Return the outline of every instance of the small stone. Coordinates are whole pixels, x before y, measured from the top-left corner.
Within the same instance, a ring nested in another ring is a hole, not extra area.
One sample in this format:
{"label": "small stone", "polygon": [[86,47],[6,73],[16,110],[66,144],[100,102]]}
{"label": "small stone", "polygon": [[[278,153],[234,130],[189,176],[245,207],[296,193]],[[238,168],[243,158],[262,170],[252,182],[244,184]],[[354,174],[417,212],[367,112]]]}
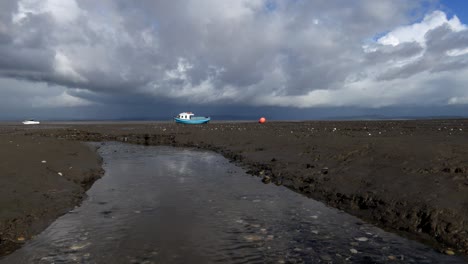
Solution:
{"label": "small stone", "polygon": [[262,182],[266,184],[267,184],[271,182],[271,177],[267,176],[265,176],[262,178]]}
{"label": "small stone", "polygon": [[328,174],[329,170],[328,167],[324,167],[323,169],[322,167],[321,173],[324,174]]}
{"label": "small stone", "polygon": [[60,172],[58,172],[59,177],[60,176],[62,176],[64,175]]}
{"label": "small stone", "polygon": [[357,254],[358,252],[356,249],[352,248],[351,247],[350,252],[353,254]]}
{"label": "small stone", "polygon": [[395,256],[391,255],[387,257],[389,260],[396,260],[397,258]]}
{"label": "small stone", "polygon": [[443,252],[447,255],[455,255],[455,252],[453,250],[449,249],[448,249]]}
{"label": "small stone", "polygon": [[69,247],[70,250],[80,250],[90,245],[90,243],[85,243],[83,244],[76,244]]}
{"label": "small stone", "polygon": [[260,236],[254,235],[246,235],[248,236],[244,236],[244,239],[248,241],[248,242],[252,242],[259,241],[262,239]]}
{"label": "small stone", "polygon": [[42,160],[44,161],[42,161],[40,162],[44,164],[48,162],[46,160]]}
{"label": "small stone", "polygon": [[365,242],[368,241],[368,238],[366,237],[359,237],[357,238],[354,239],[361,242]]}
{"label": "small stone", "polygon": [[17,241],[22,241],[20,242],[25,241],[25,237],[21,236],[17,238]]}

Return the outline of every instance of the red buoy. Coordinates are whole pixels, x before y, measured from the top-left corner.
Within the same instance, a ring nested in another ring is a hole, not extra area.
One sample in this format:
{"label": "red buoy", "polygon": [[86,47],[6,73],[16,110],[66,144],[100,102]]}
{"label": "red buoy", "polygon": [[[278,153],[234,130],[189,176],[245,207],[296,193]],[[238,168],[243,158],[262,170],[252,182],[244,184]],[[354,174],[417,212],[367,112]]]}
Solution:
{"label": "red buoy", "polygon": [[263,124],[264,123],[266,122],[266,118],[262,117],[259,119],[259,123]]}

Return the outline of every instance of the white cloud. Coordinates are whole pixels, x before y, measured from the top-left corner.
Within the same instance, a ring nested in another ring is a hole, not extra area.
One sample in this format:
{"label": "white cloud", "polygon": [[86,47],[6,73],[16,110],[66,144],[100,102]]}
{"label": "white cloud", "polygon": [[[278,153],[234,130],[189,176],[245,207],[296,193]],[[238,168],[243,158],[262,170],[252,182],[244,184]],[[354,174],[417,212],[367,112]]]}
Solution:
{"label": "white cloud", "polygon": [[[467,27],[455,16],[449,19],[441,10],[428,14],[419,22],[408,25],[410,18],[405,16],[416,8],[420,1],[393,0],[327,1],[298,1],[276,0],[274,9],[266,9],[267,0],[239,0],[134,1],[128,2],[81,0],[21,0],[13,16],[12,24],[0,28],[0,38],[10,37],[0,48],[0,75],[29,81],[31,87],[40,82],[49,83],[41,89],[54,92],[33,93],[35,107],[64,107],[90,104],[85,94],[68,92],[75,87],[106,95],[99,98],[120,97],[133,97],[180,100],[206,104],[231,103],[265,106],[313,107],[322,106],[348,106],[379,107],[404,104],[414,105],[460,103],[465,96],[460,84],[466,81],[462,74],[466,72],[468,47],[466,41]],[[380,32],[389,32],[376,41],[368,40]]]}
{"label": "white cloud", "polygon": [[437,11],[425,16],[422,22],[406,26],[399,27],[393,30],[384,36],[378,39],[378,43],[385,45],[389,45],[396,46],[402,43],[409,42],[417,42],[425,46],[425,36],[429,31],[446,24],[454,31],[456,32],[467,29],[467,27],[461,23],[457,16],[452,17],[451,19],[447,19],[447,17],[445,13],[441,11]]}
{"label": "white cloud", "polygon": [[449,99],[448,104],[453,105],[455,105],[468,104],[468,96],[466,97],[453,97]]}
{"label": "white cloud", "polygon": [[87,78],[85,78],[78,73],[73,69],[72,63],[67,56],[63,53],[59,51],[57,51],[55,55],[54,62],[54,68],[56,72],[64,77],[67,77],[74,81],[79,82],[85,82]]}
{"label": "white cloud", "polygon": [[453,49],[446,52],[447,55],[452,57],[461,56],[467,54],[468,54],[468,46],[467,48],[461,49]]}
{"label": "white cloud", "polygon": [[13,14],[12,19],[14,23],[19,23],[30,14],[41,14],[43,13],[50,14],[57,22],[62,24],[71,22],[77,19],[80,15],[82,11],[78,6],[75,0],[20,0],[18,3],[18,9],[17,13]]}

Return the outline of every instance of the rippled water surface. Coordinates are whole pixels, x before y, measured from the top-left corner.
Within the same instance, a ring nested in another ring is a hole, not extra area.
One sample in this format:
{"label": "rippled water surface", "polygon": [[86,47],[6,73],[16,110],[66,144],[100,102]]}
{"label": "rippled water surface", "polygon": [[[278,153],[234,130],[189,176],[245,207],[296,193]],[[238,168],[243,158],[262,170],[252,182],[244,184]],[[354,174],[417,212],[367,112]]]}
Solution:
{"label": "rippled water surface", "polygon": [[463,263],[459,258],[442,255],[427,247],[383,231],[337,210],[325,206],[282,187],[262,184],[259,179],[248,175],[241,169],[230,163],[221,156],[212,152],[166,147],[149,147],[111,143],[101,145],[99,152],[104,157],[106,174],[88,192],[88,198],[80,207],[61,217],[35,239],[27,243],[24,247],[3,259],[0,263],[268,263]]}

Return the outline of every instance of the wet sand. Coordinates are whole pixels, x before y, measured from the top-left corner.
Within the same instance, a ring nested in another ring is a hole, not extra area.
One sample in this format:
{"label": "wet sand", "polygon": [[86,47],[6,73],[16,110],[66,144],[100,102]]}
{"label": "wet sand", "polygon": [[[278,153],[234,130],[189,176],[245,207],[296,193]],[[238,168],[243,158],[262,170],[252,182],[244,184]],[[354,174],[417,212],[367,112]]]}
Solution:
{"label": "wet sand", "polygon": [[[80,145],[75,141],[120,141],[139,144],[193,147],[214,150],[249,170],[251,174],[260,176],[264,182],[284,185],[298,192],[350,213],[386,229],[426,243],[448,253],[452,250],[466,255],[468,251],[468,120],[430,120],[424,121],[373,121],[331,122],[270,122],[262,125],[255,123],[235,123],[223,122],[192,126],[179,125],[171,123],[71,124],[46,124],[35,127],[0,125],[0,140],[8,143],[8,138],[17,135],[46,138],[51,141],[50,145],[61,144],[64,149],[60,160],[77,157],[65,155],[71,150],[66,144]],[[7,181],[20,189],[31,189],[28,175],[21,181],[16,179]],[[5,163],[0,168],[1,173],[22,169],[21,164]],[[0,222],[5,222],[3,208],[14,195],[5,193],[0,202],[2,210]],[[25,215],[31,213],[34,207],[20,206]],[[54,194],[60,197],[73,196],[71,187],[68,192]],[[15,160],[12,155],[1,154],[4,160]],[[31,197],[21,195],[21,201],[31,201]],[[55,211],[55,216],[64,212],[50,208],[48,212]],[[43,205],[53,204],[45,199]],[[17,163],[25,163],[22,156]],[[1,153],[10,153],[2,148]],[[59,186],[66,183],[57,181]]]}

